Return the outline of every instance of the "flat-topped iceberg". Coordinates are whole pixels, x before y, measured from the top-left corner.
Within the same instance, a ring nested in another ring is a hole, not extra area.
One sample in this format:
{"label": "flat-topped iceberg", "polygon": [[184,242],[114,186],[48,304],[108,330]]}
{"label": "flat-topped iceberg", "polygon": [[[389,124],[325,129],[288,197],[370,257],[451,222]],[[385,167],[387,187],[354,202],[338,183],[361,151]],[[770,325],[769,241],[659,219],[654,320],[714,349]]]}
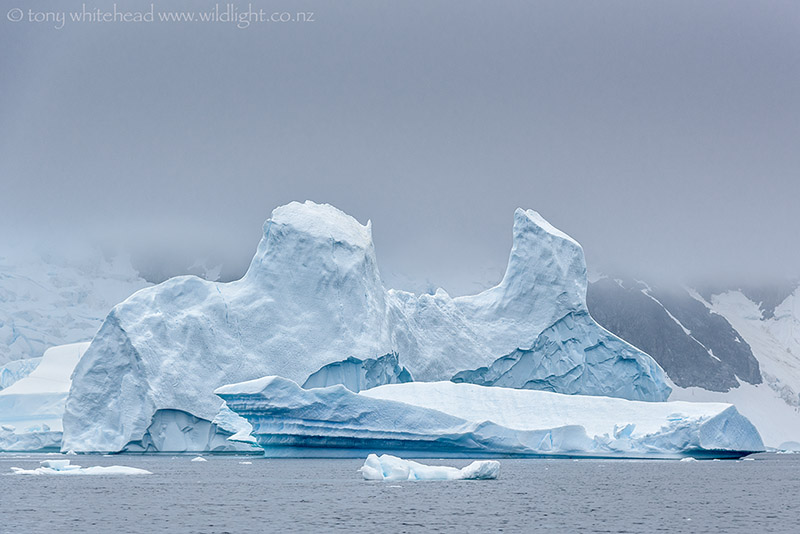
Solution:
{"label": "flat-topped iceberg", "polygon": [[268,456],[330,457],[363,455],[364,450],[418,457],[465,457],[503,455],[522,456],[654,458],[704,457],[734,458],[765,449],[756,428],[730,404],[673,402],[645,402],[606,397],[597,397],[446,382],[417,382],[380,386],[357,394],[340,385],[308,390],[285,378],[270,376],[219,388],[215,391],[232,410],[245,418],[252,426],[252,435]]}
{"label": "flat-topped iceberg", "polygon": [[[591,319],[586,311],[586,269],[583,251],[575,240],[551,226],[536,211],[517,209],[514,215],[513,246],[504,278],[499,285],[475,296],[452,298],[443,290],[427,296],[386,289],[381,282],[369,223],[363,225],[332,206],[307,202],[278,207],[264,226],[263,236],[248,271],[241,280],[220,284],[185,275],[139,291],[114,308],[104,321],[76,370],[64,418],[63,451],[118,451],[144,443],[153,450],[162,440],[148,438],[164,411],[189,414],[210,424],[219,415],[222,402],[212,393],[217,386],[277,374],[301,384],[326,385],[342,380],[354,389],[377,385],[382,381],[447,380],[460,371],[486,366],[518,349],[538,351],[542,332],[553,330],[562,335],[561,325],[570,314],[581,314],[576,343],[559,338],[558,358],[567,357],[571,366],[566,375],[549,351],[534,375],[525,377],[523,364],[514,369],[515,384],[572,393],[616,395],[637,400],[662,401],[670,395],[663,371],[648,355],[611,336]],[[563,380],[541,381],[542,371],[551,367]],[[398,354],[405,370],[383,359],[386,354]],[[366,369],[373,359],[380,364]]]}
{"label": "flat-topped iceberg", "polygon": [[68,475],[72,476],[77,475],[142,475],[153,474],[149,471],[142,469],[125,466],[98,466],[82,467],[78,465],[71,464],[70,460],[46,460],[40,462],[40,467],[33,469],[25,469],[17,467],[10,467],[14,474],[23,475]]}
{"label": "flat-topped iceberg", "polygon": [[447,466],[431,466],[385,454],[379,456],[375,454],[370,454],[363,465],[359,470],[365,480],[400,481],[443,480],[492,480],[499,477],[500,462],[492,460],[475,461],[463,468],[458,468]]}

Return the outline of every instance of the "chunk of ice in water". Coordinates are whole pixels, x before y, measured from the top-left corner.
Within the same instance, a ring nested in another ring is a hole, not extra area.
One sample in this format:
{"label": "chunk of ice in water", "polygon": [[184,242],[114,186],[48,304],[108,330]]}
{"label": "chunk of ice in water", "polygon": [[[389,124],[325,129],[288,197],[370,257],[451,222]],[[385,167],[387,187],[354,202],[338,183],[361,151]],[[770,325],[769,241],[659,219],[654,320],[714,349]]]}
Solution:
{"label": "chunk of ice in water", "polygon": [[365,480],[374,480],[395,481],[406,480],[410,481],[423,480],[485,480],[496,479],[499,475],[500,462],[494,460],[476,461],[461,469],[447,466],[430,466],[386,454],[379,456],[375,454],[370,454],[363,465],[359,470]]}
{"label": "chunk of ice in water", "polygon": [[78,465],[71,465],[69,460],[46,460],[40,462],[41,467],[34,469],[27,470],[19,467],[10,467],[14,474],[25,475],[131,475],[152,474],[151,472],[141,469],[124,466],[94,466],[83,468]]}

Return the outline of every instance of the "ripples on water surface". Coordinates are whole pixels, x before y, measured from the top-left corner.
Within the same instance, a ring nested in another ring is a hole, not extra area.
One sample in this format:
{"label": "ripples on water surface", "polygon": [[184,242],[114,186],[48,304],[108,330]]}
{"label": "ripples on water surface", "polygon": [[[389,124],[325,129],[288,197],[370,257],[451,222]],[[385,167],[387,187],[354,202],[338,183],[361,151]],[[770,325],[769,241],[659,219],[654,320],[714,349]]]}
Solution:
{"label": "ripples on water surface", "polygon": [[[391,532],[782,532],[800,533],[800,455],[764,454],[751,461],[703,461],[503,460],[499,481],[406,482],[365,482],[356,471],[362,460],[280,460],[235,456],[207,456],[208,462],[191,462],[192,456],[69,456],[79,465],[127,465],[152,471],[150,476],[0,476],[0,533],[102,532],[107,533],[193,533],[318,532],[333,531],[386,533]],[[11,467],[37,468],[40,460],[56,456],[1,454],[0,473],[9,473]],[[462,466],[469,462],[454,460],[422,460],[433,464]]]}

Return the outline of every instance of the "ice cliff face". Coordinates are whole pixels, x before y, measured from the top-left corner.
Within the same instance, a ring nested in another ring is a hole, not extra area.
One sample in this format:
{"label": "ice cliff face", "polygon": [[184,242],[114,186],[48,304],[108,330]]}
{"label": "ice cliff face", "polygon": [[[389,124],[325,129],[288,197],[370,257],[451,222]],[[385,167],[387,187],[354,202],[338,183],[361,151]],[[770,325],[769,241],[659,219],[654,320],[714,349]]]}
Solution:
{"label": "ice cliff face", "polygon": [[340,385],[306,391],[285,378],[271,376],[242,383],[223,386],[216,391],[232,410],[246,418],[252,426],[252,434],[268,456],[334,457],[341,456],[363,456],[365,450],[425,457],[465,457],[483,455],[625,457],[738,457],[764,448],[757,430],[729,404],[670,402],[645,402],[603,397],[594,397],[446,382],[412,383],[385,385],[356,394]]}
{"label": "ice cliff face", "polygon": [[652,379],[662,372],[655,362],[635,348],[597,326],[586,311],[566,315],[540,334],[530,349],[518,349],[494,362],[491,366],[471,371],[462,371],[452,378],[452,382],[527,389],[532,389],[571,394],[578,394],[617,397],[628,399],[667,399],[671,390],[664,382]]}
{"label": "ice cliff face", "polygon": [[388,354],[375,359],[362,360],[351,357],[346,360],[326,365],[308,377],[302,387],[306,389],[324,387],[337,384],[344,385],[347,389],[356,392],[387,384],[411,382],[413,378],[407,370],[398,363],[398,354]]}
{"label": "ice cliff face", "polygon": [[[365,226],[331,206],[309,202],[278,207],[264,226],[264,234],[245,277],[232,283],[215,283],[188,276],[175,278],[131,296],[111,311],[76,370],[64,420],[64,450],[114,452],[143,439],[158,410],[177,410],[210,422],[218,415],[221,402],[212,392],[216,386],[276,374],[300,383],[327,366],[350,357],[367,361],[394,352],[416,381],[448,379],[459,371],[484,366],[519,348],[531,349],[542,332],[573,313],[585,314],[586,271],[582,249],[576,242],[547,223],[536,212],[516,210],[514,222],[514,243],[507,271],[500,285],[476,296],[453,299],[442,290],[431,296],[388,290],[381,284],[369,224]],[[635,399],[664,400],[664,375],[648,356],[629,347],[636,357],[626,358],[632,371],[619,377],[606,368],[615,358],[591,358],[588,345],[569,345],[564,350],[585,352],[572,358],[583,363],[577,373],[602,373],[612,381],[628,382],[634,373],[641,384],[651,380],[652,386],[638,388]],[[604,332],[586,315],[581,332]],[[572,392],[589,392],[578,386]]]}

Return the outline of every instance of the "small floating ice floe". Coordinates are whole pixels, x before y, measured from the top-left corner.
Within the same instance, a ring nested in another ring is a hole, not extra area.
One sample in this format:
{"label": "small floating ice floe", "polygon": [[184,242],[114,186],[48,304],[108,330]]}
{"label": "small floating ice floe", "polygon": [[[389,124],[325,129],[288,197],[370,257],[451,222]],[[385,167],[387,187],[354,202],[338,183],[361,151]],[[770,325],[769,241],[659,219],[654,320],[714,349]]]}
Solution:
{"label": "small floating ice floe", "polygon": [[208,461],[204,458],[200,456],[194,458],[190,461],[195,462],[204,462]]}
{"label": "small floating ice floe", "polygon": [[379,456],[375,454],[370,454],[363,465],[359,470],[365,480],[403,481],[428,480],[485,480],[496,479],[499,475],[500,463],[494,460],[476,461],[461,469],[447,466],[430,466],[386,454]]}
{"label": "small floating ice floe", "polygon": [[698,460],[696,458],[692,457],[685,457],[680,460],[680,462],[697,462]]}
{"label": "small floating ice floe", "polygon": [[72,465],[69,460],[46,460],[40,462],[41,467],[34,469],[28,470],[17,467],[10,468],[15,474],[22,475],[143,475],[152,473],[146,470],[124,466],[93,466],[84,468],[78,465]]}

